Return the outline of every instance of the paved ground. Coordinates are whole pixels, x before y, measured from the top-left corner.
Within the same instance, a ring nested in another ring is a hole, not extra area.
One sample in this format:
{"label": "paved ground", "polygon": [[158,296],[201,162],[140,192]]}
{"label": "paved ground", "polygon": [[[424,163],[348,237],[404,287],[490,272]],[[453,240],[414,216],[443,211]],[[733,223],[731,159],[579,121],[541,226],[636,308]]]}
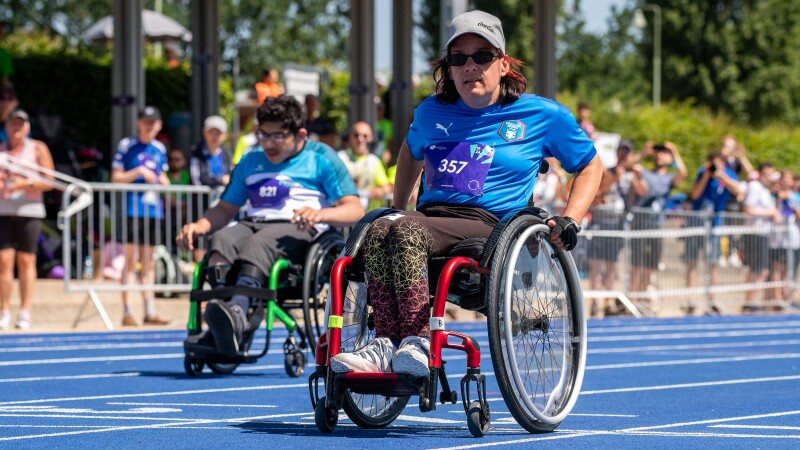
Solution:
{"label": "paved ground", "polygon": [[[631,449],[655,448],[750,449],[796,449],[800,440],[800,352],[800,315],[703,317],[660,319],[608,319],[590,322],[588,365],[583,390],[574,410],[554,434],[530,435],[520,428],[508,413],[497,387],[487,350],[482,356],[483,370],[489,379],[488,395],[492,410],[492,428],[483,439],[470,438],[461,404],[440,406],[432,413],[420,414],[414,398],[401,416],[384,430],[361,430],[343,415],[332,435],[322,435],[315,427],[305,378],[287,378],[279,348],[285,333],[276,332],[270,353],[255,364],[242,366],[232,375],[218,376],[206,371],[200,377],[190,378],[183,372],[182,331],[168,330],[62,333],[0,333],[0,448],[265,448],[444,448]],[[474,336],[484,349],[488,349],[484,322],[452,323],[448,327]],[[459,352],[447,351],[449,375],[454,382],[462,376],[464,360]]]}

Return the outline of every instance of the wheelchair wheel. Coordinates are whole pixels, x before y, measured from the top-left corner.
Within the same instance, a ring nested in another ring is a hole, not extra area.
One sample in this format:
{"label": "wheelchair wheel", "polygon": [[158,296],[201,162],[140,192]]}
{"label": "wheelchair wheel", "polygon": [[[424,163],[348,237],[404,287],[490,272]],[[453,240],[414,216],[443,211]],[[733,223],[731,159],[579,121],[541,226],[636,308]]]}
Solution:
{"label": "wheelchair wheel", "polygon": [[318,429],[323,433],[329,433],[334,430],[338,422],[338,411],[334,408],[324,406],[326,398],[323,396],[317,403],[315,409],[315,423]]}
{"label": "wheelchair wheel", "polygon": [[[343,322],[341,344],[344,352],[351,352],[362,348],[374,339],[374,327],[369,317],[371,308],[367,303],[366,287],[365,283],[351,282],[346,283],[343,308]],[[373,429],[386,427],[399,416],[409,401],[409,397],[389,397],[381,395],[353,393],[349,390],[345,390],[344,395],[343,408],[348,417],[357,425],[362,428]]]}
{"label": "wheelchair wheel", "polygon": [[338,235],[332,234],[312,244],[308,251],[304,268],[302,291],[303,299],[303,314],[305,333],[310,344],[310,348],[313,352],[320,335],[326,331],[325,314],[326,302],[330,285],[330,272],[333,264],[336,260],[344,247],[344,243]]}
{"label": "wheelchair wheel", "polygon": [[518,423],[531,433],[551,432],[564,420],[573,407],[580,391],[585,368],[587,338],[582,295],[574,263],[570,255],[554,246],[549,239],[549,228],[534,216],[521,216],[510,223],[502,233],[491,266],[491,272],[486,288],[488,330],[492,361],[501,393],[508,408]]}
{"label": "wheelchair wheel", "polygon": [[479,401],[471,401],[467,413],[467,420],[468,428],[473,437],[482,437],[489,431],[490,421],[485,419],[482,413],[481,405]]}
{"label": "wheelchair wheel", "polygon": [[220,375],[226,375],[234,372],[238,368],[239,364],[235,363],[218,363],[209,361],[206,363],[213,373]]}
{"label": "wheelchair wheel", "polygon": [[184,368],[186,373],[191,376],[195,377],[202,373],[204,366],[204,361],[199,359],[192,358],[188,356],[184,356]]}

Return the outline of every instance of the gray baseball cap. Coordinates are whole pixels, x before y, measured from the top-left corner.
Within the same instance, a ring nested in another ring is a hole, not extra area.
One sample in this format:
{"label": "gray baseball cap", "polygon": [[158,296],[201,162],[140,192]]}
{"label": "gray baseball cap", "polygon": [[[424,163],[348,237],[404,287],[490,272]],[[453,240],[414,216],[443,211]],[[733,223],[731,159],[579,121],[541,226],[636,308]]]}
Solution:
{"label": "gray baseball cap", "polygon": [[9,114],[7,118],[10,122],[11,119],[20,118],[24,120],[26,122],[30,122],[28,114],[23,110],[19,109],[16,109]]}
{"label": "gray baseball cap", "polygon": [[450,36],[445,46],[445,49],[449,48],[453,41],[462,35],[470,33],[476,34],[482,37],[495,47],[500,49],[503,54],[505,54],[505,41],[502,26],[500,20],[495,16],[479,10],[475,10],[458,15],[451,21],[450,28]]}
{"label": "gray baseball cap", "polygon": [[206,118],[204,122],[203,130],[206,131],[212,129],[217,129],[223,133],[227,133],[227,124],[224,118],[218,115],[213,115]]}

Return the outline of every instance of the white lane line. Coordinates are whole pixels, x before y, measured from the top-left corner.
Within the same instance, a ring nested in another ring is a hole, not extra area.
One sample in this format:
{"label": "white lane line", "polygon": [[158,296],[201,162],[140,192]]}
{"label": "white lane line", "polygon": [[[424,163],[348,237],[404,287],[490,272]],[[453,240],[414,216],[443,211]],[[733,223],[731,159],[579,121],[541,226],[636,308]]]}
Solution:
{"label": "white lane line", "polygon": [[161,403],[139,402],[107,402],[108,405],[140,406],[177,406],[200,407],[219,407],[232,408],[230,407],[239,408],[275,408],[279,406],[277,405],[249,404],[221,404],[199,403]]}
{"label": "white lane line", "polygon": [[619,434],[629,435],[648,436],[681,437],[705,437],[728,438],[766,439],[800,439],[800,435],[779,435],[757,434],[722,433],[694,432],[624,432]]}
{"label": "white lane line", "polygon": [[800,353],[789,353],[785,354],[774,354],[730,357],[708,358],[702,358],[678,360],[655,361],[632,363],[625,363],[587,366],[585,370],[597,370],[627,368],[651,367],[674,365],[704,364],[726,362],[736,362],[760,360],[789,359],[800,358]]}
{"label": "white lane line", "polygon": [[708,382],[688,383],[667,385],[647,386],[624,388],[600,390],[586,391],[581,391],[579,395],[588,395],[633,392],[661,390],[690,388],[752,383],[789,381],[800,379],[800,374],[793,376],[771,377],[738,379]]}
{"label": "white lane line", "polygon": [[703,425],[739,421],[757,419],[788,416],[800,414],[800,410],[794,410],[792,411],[788,411],[742,416],[713,419],[698,421],[683,422],[651,426],[630,428],[618,431],[627,433],[632,432],[649,431],[658,429],[669,428],[698,425]]}
{"label": "white lane line", "polygon": [[96,400],[126,398],[149,397],[156,397],[174,395],[188,395],[214,393],[235,392],[252,391],[282,389],[303,387],[304,388],[309,387],[305,382],[298,384],[289,384],[269,386],[260,386],[210,389],[175,391],[170,391],[143,393],[123,394],[116,394],[76,397],[69,397],[46,399],[25,400],[19,401],[0,402],[0,406],[44,403],[64,401],[73,401]]}
{"label": "white lane line", "polygon": [[0,348],[0,353],[35,352],[62,351],[93,350],[127,349],[142,348],[182,348],[182,342],[144,342],[140,343],[110,344],[88,344],[80,345],[58,346],[28,347],[12,347]]}
{"label": "white lane line", "polygon": [[24,425],[18,424],[16,425],[0,425],[0,428],[65,428],[78,429],[82,428],[87,429],[91,429],[106,428],[107,425],[98,426],[84,425]]}
{"label": "white lane line", "polygon": [[741,429],[756,430],[760,429],[771,430],[783,430],[800,431],[800,427],[796,426],[780,426],[758,425],[742,425],[723,424],[719,425],[712,425],[708,428],[722,428]]}
{"label": "white lane line", "polygon": [[150,417],[126,416],[105,416],[93,414],[89,415],[73,414],[49,414],[39,413],[23,414],[19,413],[9,414],[4,414],[0,413],[0,417],[11,417],[50,418],[64,418],[85,419],[98,420],[96,419],[119,420],[144,421],[168,421],[172,423],[179,422],[190,421],[194,419],[180,418]]}
{"label": "white lane line", "polygon": [[97,429],[43,434],[22,436],[6,437],[0,437],[0,442],[5,441],[10,441],[64,436],[117,431],[122,431],[142,429],[148,429],[171,428],[177,426],[188,425],[198,425],[214,423],[236,423],[285,417],[308,416],[308,412],[302,413],[281,414],[266,416],[258,416],[228,419],[205,419],[191,420],[184,422],[175,422],[163,424],[155,424],[135,426],[130,426],[108,427]]}
{"label": "white lane line", "polygon": [[0,379],[0,383],[17,382],[49,381],[64,380],[78,380],[104,378],[127,377],[141,376],[141,372],[125,372],[127,373],[105,374],[96,374],[82,375],[62,376],[40,377],[14,378]]}
{"label": "white lane line", "polygon": [[773,330],[754,330],[738,331],[716,332],[678,333],[652,334],[647,334],[616,336],[592,336],[591,331],[588,333],[589,337],[589,343],[598,342],[613,342],[628,341],[651,340],[686,339],[715,338],[753,336],[778,335],[800,335],[800,328],[796,329],[788,329],[782,328]]}
{"label": "white lane line", "polygon": [[7,361],[0,361],[0,366],[21,366],[26,365],[49,364],[81,363],[90,362],[128,361],[152,359],[167,359],[182,358],[186,355],[183,353],[175,353],[171,354],[132,355],[124,356],[114,356],[94,357],[72,358],[45,359],[35,360]]}
{"label": "white lane line", "polygon": [[768,322],[742,322],[720,323],[696,324],[672,324],[654,325],[650,326],[646,325],[611,327],[590,327],[589,334],[598,333],[647,332],[662,331],[710,330],[738,329],[776,328],[800,327],[800,320],[790,320],[792,321]]}
{"label": "white lane line", "polygon": [[782,340],[758,341],[734,342],[729,342],[698,344],[684,344],[649,346],[617,347],[615,348],[589,348],[588,354],[635,353],[664,351],[687,350],[738,348],[778,346],[792,346],[800,344],[800,339],[790,339],[792,340],[780,339]]}
{"label": "white lane line", "polygon": [[[418,416],[413,416],[401,414],[397,418],[396,420],[401,420],[409,422],[415,422],[435,424],[464,424],[464,420],[455,420],[435,418],[426,417]],[[463,415],[463,409],[462,412]]]}
{"label": "white lane line", "polygon": [[600,417],[604,417],[627,418],[634,418],[639,417],[639,415],[617,414],[603,414],[581,413],[570,413],[569,416],[577,416]]}
{"label": "white lane line", "polygon": [[543,441],[556,440],[580,437],[597,434],[599,433],[594,431],[588,432],[581,432],[557,431],[552,434],[540,437],[510,440],[509,441],[493,442],[469,445],[448,447],[436,448],[430,450],[455,450],[497,446],[512,445]]}

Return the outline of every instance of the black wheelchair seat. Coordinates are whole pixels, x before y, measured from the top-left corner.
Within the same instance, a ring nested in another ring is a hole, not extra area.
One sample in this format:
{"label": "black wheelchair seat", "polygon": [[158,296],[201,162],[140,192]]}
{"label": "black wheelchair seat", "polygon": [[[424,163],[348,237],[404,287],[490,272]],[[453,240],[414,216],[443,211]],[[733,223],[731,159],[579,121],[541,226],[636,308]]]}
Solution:
{"label": "black wheelchair seat", "polygon": [[[486,238],[468,238],[458,243],[443,256],[431,257],[428,262],[429,288],[432,299],[435,292],[439,277],[445,264],[453,257],[467,257],[477,261],[481,260],[487,240]],[[455,295],[447,299],[465,309],[478,311],[486,308],[482,299],[480,279],[477,274],[469,274],[464,271],[460,271],[455,274],[451,283],[450,292]]]}

